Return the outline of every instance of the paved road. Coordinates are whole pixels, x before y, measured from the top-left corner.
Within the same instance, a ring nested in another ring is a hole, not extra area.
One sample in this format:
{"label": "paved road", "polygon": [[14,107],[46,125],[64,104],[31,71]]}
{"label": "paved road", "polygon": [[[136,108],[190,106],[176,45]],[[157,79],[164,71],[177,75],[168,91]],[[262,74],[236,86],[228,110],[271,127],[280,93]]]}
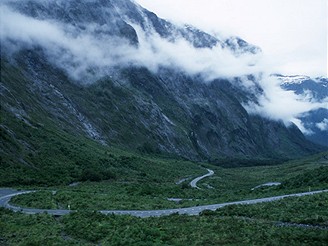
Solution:
{"label": "paved road", "polygon": [[207,169],[208,173],[202,176],[196,178],[191,181],[190,184],[191,187],[201,189],[197,186],[197,182],[200,181],[200,180],[213,175],[214,173],[214,171],[209,169]]}
{"label": "paved road", "polygon": [[[278,196],[249,200],[240,201],[209,205],[199,206],[193,207],[172,209],[156,210],[102,210],[98,212],[105,214],[130,215],[143,218],[148,217],[155,217],[173,214],[176,213],[180,214],[195,215],[199,215],[199,213],[205,210],[215,210],[229,205],[252,204],[260,203],[265,202],[270,202],[282,199],[288,197],[299,197],[307,195],[311,195],[326,192],[328,192],[328,190],[319,190],[321,191],[316,191],[300,193]],[[23,208],[14,206],[9,204],[11,197],[32,192],[34,191],[19,191],[11,189],[0,189],[0,206],[10,209],[14,211],[20,211],[29,214],[43,213],[46,212],[46,213],[59,216],[68,214],[72,212],[76,210],[57,210],[41,209]]]}
{"label": "paved road", "polygon": [[12,189],[0,189],[0,207],[4,207],[12,210],[16,212],[20,211],[29,214],[33,214],[42,213],[46,212],[53,215],[64,215],[69,213],[73,211],[70,210],[57,210],[41,209],[27,208],[23,208],[11,205],[9,202],[11,198],[18,195],[30,193],[34,192],[36,191],[19,191]]}

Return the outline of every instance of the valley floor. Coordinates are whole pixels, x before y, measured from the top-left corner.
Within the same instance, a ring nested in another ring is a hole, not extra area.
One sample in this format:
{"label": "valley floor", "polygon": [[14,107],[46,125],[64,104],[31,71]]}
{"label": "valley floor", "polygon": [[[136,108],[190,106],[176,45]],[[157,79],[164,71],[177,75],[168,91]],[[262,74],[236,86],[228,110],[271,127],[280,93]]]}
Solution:
{"label": "valley floor", "polygon": [[[46,187],[36,186],[22,186],[9,190],[1,189],[0,194],[6,199],[0,199],[1,206],[6,206],[9,196],[19,190],[38,190],[38,191],[12,197],[11,204],[18,207],[33,208],[46,209],[49,213],[31,214],[11,211],[5,208],[0,208],[0,245],[7,245],[288,245],[325,245],[328,241],[328,192],[315,193],[311,191],[328,189],[328,165],[325,152],[311,157],[285,163],[281,165],[226,168],[211,165],[164,159],[145,158],[147,159],[130,158],[136,161],[135,167],[149,172],[143,173],[136,169],[134,174],[111,180],[95,182],[88,181],[80,182],[71,185]],[[190,187],[191,181],[205,174],[207,169],[213,170],[214,174],[197,182],[199,189]],[[151,217],[129,213],[125,215],[122,210],[152,211]],[[120,210],[122,215],[115,215],[110,212],[99,213],[98,210]],[[309,196],[280,196],[295,193],[309,193]],[[265,203],[256,203],[264,200],[256,200],[264,197],[276,197]],[[62,216],[51,215],[50,211],[64,211]],[[173,214],[166,216],[159,216],[163,210]],[[276,186],[260,186],[271,181]],[[219,204],[215,206],[205,206],[208,204]],[[190,214],[201,214],[198,216],[190,216]],[[184,207],[192,207],[185,211]],[[236,203],[232,201],[245,201]]]}
{"label": "valley floor", "polygon": [[29,215],[21,213],[15,213],[0,207],[0,226],[1,230],[0,241],[2,245],[288,245],[326,245],[328,238],[328,193],[323,193],[311,196],[299,197],[293,197],[274,202],[250,205],[238,205],[228,206],[213,212],[204,212],[200,216],[174,215],[159,217],[141,218],[125,215],[118,216],[114,215],[107,216],[96,212],[84,211],[69,214],[58,218],[48,214]]}
{"label": "valley floor", "polygon": [[[102,214],[109,215],[127,215],[144,218],[151,217],[157,217],[170,215],[174,214],[191,215],[198,215],[205,211],[214,211],[222,208],[227,206],[238,205],[246,205],[262,203],[277,201],[283,199],[293,197],[298,197],[314,195],[322,193],[328,192],[328,188],[327,190],[312,191],[300,193],[269,197],[250,200],[237,201],[218,204],[212,204],[200,206],[179,208],[175,209],[149,210],[102,210],[96,211]],[[50,209],[28,208],[12,205],[10,203],[11,198],[17,196],[25,194],[30,194],[36,191],[19,191],[11,189],[0,189],[0,206],[11,210],[16,212],[20,212],[28,214],[34,214],[45,213],[56,216],[61,216],[66,215],[70,213],[77,212],[77,210],[61,209]]]}

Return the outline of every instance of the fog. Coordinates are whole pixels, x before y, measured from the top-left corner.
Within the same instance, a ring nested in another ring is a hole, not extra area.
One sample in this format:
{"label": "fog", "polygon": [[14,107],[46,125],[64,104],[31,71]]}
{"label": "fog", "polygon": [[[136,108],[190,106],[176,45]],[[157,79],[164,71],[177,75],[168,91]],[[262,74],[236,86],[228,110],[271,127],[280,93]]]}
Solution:
{"label": "fog", "polygon": [[[161,67],[173,67],[181,70],[190,75],[200,75],[208,83],[216,78],[231,78],[240,77],[244,88],[254,93],[255,82],[244,78],[251,73],[258,76],[258,82],[264,92],[258,96],[258,103],[250,102],[244,105],[249,113],[260,114],[271,119],[284,121],[286,125],[293,121],[304,133],[308,133],[297,117],[309,111],[325,106],[326,101],[322,102],[314,101],[310,95],[297,95],[292,92],[281,89],[278,80],[271,76],[270,61],[263,58],[261,53],[255,54],[246,53],[237,55],[229,49],[223,48],[219,45],[212,48],[196,48],[186,40],[182,38],[176,38],[174,42],[163,38],[153,30],[144,31],[141,27],[134,23],[129,23],[136,31],[138,38],[138,45],[131,45],[128,39],[111,36],[100,30],[106,30],[106,25],[101,26],[95,23],[89,23],[83,31],[74,26],[53,20],[42,20],[33,18],[14,11],[5,5],[1,5],[0,27],[1,43],[6,45],[7,52],[13,53],[25,48],[41,47],[50,62],[66,71],[71,78],[81,83],[92,83],[104,76],[109,75],[112,68],[118,66],[139,66],[146,67],[154,73]],[[324,128],[324,122],[319,124],[318,128]]]}
{"label": "fog", "polygon": [[99,68],[104,71],[109,67],[131,65],[145,66],[155,73],[160,66],[173,66],[183,70],[190,74],[203,74],[209,80],[219,77],[231,77],[260,72],[258,67],[252,65],[260,58],[250,54],[241,55],[237,57],[228,49],[224,49],[219,45],[212,48],[195,49],[189,42],[182,38],[172,42],[162,38],[156,33],[146,34],[144,30],[138,26],[131,23],[138,34],[139,47],[131,46],[127,40],[104,35],[94,35],[94,30],[104,28],[91,23],[85,31],[75,30],[76,28],[53,21],[37,20],[13,11],[2,5],[1,25],[1,40],[15,40],[30,46],[41,46],[51,59],[68,72],[75,79],[80,80],[87,75],[88,68],[93,67]]}
{"label": "fog", "polygon": [[316,124],[316,127],[322,131],[327,131],[328,129],[328,120],[326,117],[323,121]]}
{"label": "fog", "polygon": [[277,73],[290,75],[327,76],[327,4],[327,0],[218,0],[135,0],[161,17],[175,22],[184,23],[188,23],[208,32],[217,32],[226,35],[237,35],[250,42],[260,46],[264,53],[271,61],[271,70]]}
{"label": "fog", "polygon": [[321,108],[327,108],[328,102],[328,98],[323,99],[322,101],[318,101],[313,98],[310,93],[305,93],[300,95],[296,95],[293,91],[284,90],[279,86],[281,82],[274,77],[275,76],[264,75],[262,79],[259,81],[263,90],[263,94],[258,95],[258,103],[251,102],[244,105],[248,112],[258,114],[274,120],[283,120],[286,125],[290,124],[292,122],[297,125],[300,130],[305,134],[311,135],[311,131],[305,128],[302,122],[298,118],[310,111],[315,110]]}

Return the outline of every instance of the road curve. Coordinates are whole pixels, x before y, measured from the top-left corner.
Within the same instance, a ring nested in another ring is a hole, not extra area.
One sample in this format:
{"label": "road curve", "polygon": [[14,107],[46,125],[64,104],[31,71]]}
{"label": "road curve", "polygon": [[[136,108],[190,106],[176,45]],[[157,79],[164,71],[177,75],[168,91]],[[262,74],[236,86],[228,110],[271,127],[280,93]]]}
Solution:
{"label": "road curve", "polygon": [[[177,213],[178,214],[197,215],[201,212],[205,210],[210,210],[215,211],[215,210],[229,205],[256,204],[256,203],[269,202],[280,200],[287,197],[298,197],[326,192],[328,192],[328,190],[320,190],[316,191],[284,195],[258,199],[239,201],[208,205],[198,206],[193,207],[172,209],[156,210],[104,210],[98,211],[103,214],[129,215],[143,218],[148,217],[156,217],[168,215]],[[53,215],[60,216],[68,214],[72,212],[76,212],[76,210],[61,210],[43,209],[23,208],[15,206],[9,204],[10,199],[14,196],[29,193],[35,191],[21,191],[5,189],[0,189],[0,206],[10,209],[14,211],[19,212],[18,211],[29,214],[46,213]],[[4,195],[4,193],[8,193]]]}
{"label": "road curve", "polygon": [[201,189],[197,186],[197,182],[200,181],[200,180],[213,175],[214,173],[214,171],[209,169],[207,169],[208,173],[202,176],[198,177],[194,179],[190,182],[190,186],[194,188]]}

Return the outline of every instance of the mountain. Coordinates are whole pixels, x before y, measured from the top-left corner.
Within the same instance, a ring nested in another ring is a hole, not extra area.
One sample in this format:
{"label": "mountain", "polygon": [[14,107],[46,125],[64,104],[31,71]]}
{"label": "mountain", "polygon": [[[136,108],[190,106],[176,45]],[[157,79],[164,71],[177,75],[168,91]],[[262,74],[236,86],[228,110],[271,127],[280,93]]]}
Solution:
{"label": "mountain", "polygon": [[305,130],[305,137],[315,143],[323,145],[328,147],[328,79],[323,77],[315,78],[311,78],[307,76],[285,76],[279,75],[278,77],[281,81],[281,87],[287,90],[294,91],[296,94],[311,98],[311,100],[319,102],[325,102],[326,107],[313,110],[302,115],[298,117],[303,123]]}
{"label": "mountain", "polygon": [[[295,125],[286,127],[283,122],[248,113],[243,105],[249,101],[255,102],[262,89],[254,75],[247,76],[247,81],[253,85],[251,91],[243,83],[246,77],[228,76],[233,72],[232,62],[247,61],[246,69],[252,69],[252,59],[262,50],[237,37],[221,39],[189,26],[177,26],[156,16],[132,1],[91,0],[51,1],[29,0],[25,1],[4,1],[0,4],[2,9],[1,62],[1,153],[4,172],[16,176],[18,166],[23,172],[40,172],[44,165],[56,173],[59,167],[69,162],[69,172],[75,172],[83,162],[102,166],[102,162],[95,161],[99,156],[96,147],[108,146],[148,154],[157,154],[177,156],[193,160],[252,159],[280,159],[293,158],[323,150],[320,146],[307,141]],[[214,58],[215,68],[209,61],[209,57]]]}

